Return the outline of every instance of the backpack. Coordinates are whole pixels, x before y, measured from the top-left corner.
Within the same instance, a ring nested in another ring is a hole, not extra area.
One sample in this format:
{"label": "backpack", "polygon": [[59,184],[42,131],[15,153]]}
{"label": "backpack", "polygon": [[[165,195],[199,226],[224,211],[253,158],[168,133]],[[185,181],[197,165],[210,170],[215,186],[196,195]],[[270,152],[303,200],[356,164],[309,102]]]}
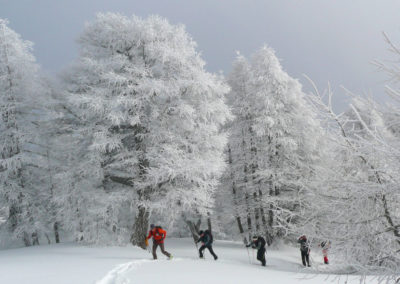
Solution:
{"label": "backpack", "polygon": [[159,231],[163,229],[162,228],[161,226],[156,226],[155,228],[154,235],[154,239],[157,240],[161,239],[163,235],[163,233]]}
{"label": "backpack", "polygon": [[309,243],[306,239],[302,239],[300,245],[301,245],[300,250],[304,252],[309,251]]}
{"label": "backpack", "polygon": [[266,243],[265,239],[264,238],[260,236],[258,239],[259,242],[261,242],[261,247],[265,247]]}

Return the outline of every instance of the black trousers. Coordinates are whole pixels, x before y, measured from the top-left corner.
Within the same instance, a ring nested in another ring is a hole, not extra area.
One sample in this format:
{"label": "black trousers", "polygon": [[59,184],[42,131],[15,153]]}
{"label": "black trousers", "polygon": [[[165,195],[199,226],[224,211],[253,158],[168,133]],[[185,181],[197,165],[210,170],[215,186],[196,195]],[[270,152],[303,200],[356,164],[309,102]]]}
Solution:
{"label": "black trousers", "polygon": [[305,267],[307,265],[310,266],[309,259],[309,252],[307,251],[301,251],[302,262]]}
{"label": "black trousers", "polygon": [[199,254],[202,259],[203,255],[203,251],[207,248],[214,258],[215,259],[217,259],[218,258],[216,254],[214,252],[212,248],[212,245],[202,245],[199,250]]}
{"label": "black trousers", "polygon": [[266,250],[265,247],[263,247],[257,250],[257,260],[259,260],[262,264],[262,266],[266,266],[266,262],[265,255]]}

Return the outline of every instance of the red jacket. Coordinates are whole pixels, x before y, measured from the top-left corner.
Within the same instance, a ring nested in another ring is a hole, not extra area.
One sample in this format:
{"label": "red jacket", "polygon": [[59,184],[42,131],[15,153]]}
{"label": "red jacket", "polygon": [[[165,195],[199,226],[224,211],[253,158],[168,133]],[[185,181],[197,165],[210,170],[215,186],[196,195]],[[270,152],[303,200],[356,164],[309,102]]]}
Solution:
{"label": "red jacket", "polygon": [[149,238],[153,237],[154,241],[158,243],[163,243],[165,238],[166,238],[166,231],[159,227],[155,227],[154,229],[150,230],[148,235],[147,238],[147,239],[151,239]]}

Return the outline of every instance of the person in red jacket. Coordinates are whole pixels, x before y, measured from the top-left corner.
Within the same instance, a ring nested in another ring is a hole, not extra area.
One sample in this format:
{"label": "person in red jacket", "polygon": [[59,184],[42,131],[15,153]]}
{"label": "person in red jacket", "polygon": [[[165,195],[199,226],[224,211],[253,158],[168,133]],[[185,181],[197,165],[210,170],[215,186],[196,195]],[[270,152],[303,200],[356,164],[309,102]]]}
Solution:
{"label": "person in red jacket", "polygon": [[331,242],[328,240],[321,242],[318,246],[322,248],[322,252],[324,260],[325,265],[326,264],[329,264],[328,256],[328,252],[331,246]]}
{"label": "person in red jacket", "polygon": [[153,245],[152,250],[153,258],[157,260],[157,256],[156,251],[158,246],[160,246],[161,250],[161,252],[165,255],[171,260],[172,256],[169,252],[165,251],[164,245],[164,241],[166,237],[166,231],[161,228],[163,227],[159,226],[156,226],[153,224],[150,225],[150,230],[148,235],[146,238],[146,244],[148,243],[148,239],[151,239],[153,236]]}

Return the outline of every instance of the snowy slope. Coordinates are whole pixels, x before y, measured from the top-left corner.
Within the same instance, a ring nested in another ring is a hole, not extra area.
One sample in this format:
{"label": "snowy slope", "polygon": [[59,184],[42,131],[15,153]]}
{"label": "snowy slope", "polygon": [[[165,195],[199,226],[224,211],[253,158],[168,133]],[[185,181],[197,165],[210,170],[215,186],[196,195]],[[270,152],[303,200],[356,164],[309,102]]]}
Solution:
{"label": "snowy slope", "polygon": [[[346,277],[342,275],[341,279],[320,272],[327,267],[316,261],[321,258],[315,251],[313,268],[303,268],[300,264],[300,259],[298,249],[287,247],[283,249],[273,251],[269,250],[267,254],[267,267],[261,267],[256,260],[252,250],[247,251],[240,243],[217,241],[215,245],[215,251],[220,258],[215,262],[206,251],[206,260],[198,260],[195,246],[190,239],[166,239],[166,250],[171,252],[174,256],[173,260],[168,260],[159,252],[159,260],[153,261],[149,252],[131,246],[127,247],[84,247],[73,244],[67,244],[33,247],[0,251],[0,283],[49,284],[64,284],[94,283],[98,284],[159,283],[205,283],[209,284],[218,283],[280,283],[284,284],[303,283],[307,284],[336,283],[345,283]],[[359,277],[352,276],[347,283],[359,283]],[[372,280],[366,283],[374,283]]]}

